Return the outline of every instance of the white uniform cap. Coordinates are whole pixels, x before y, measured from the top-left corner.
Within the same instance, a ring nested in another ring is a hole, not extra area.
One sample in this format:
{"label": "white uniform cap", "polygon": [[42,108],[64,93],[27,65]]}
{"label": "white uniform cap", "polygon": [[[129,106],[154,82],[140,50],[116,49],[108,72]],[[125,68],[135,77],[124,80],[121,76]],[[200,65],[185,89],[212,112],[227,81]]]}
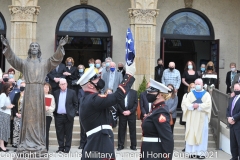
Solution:
{"label": "white uniform cap", "polygon": [[166,86],[161,83],[158,82],[150,78],[150,87],[151,87],[158,90],[163,93],[167,93],[171,92],[171,89],[170,89]]}
{"label": "white uniform cap", "polygon": [[96,75],[96,73],[94,69],[94,66],[93,66],[89,68],[81,77],[77,82],[77,84],[80,84],[81,86],[87,83],[87,81],[88,83],[90,79]]}

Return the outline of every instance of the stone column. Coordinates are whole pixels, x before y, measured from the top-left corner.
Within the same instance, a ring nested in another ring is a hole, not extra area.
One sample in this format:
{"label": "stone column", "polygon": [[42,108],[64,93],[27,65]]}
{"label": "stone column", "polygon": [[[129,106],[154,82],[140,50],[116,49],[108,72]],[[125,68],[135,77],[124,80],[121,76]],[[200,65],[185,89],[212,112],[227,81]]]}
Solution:
{"label": "stone column", "polygon": [[[40,8],[41,7],[37,6],[38,0],[12,0],[12,5],[8,7],[11,14],[11,46],[15,54],[19,56],[20,58],[24,58],[24,60],[27,56],[28,51],[30,43],[36,41],[36,31],[37,17],[39,13]],[[18,72],[15,76],[16,80],[20,74]]]}
{"label": "stone column", "polygon": [[155,58],[156,34],[156,18],[159,12],[157,8],[157,4],[158,0],[131,0],[131,8],[128,9],[129,13],[131,30],[132,30],[135,42],[135,49],[136,55],[135,59],[137,72],[136,73],[136,77],[135,75],[136,80],[134,84],[134,90],[138,90],[140,84],[141,84],[144,74],[146,77],[147,81],[149,81],[149,78],[154,78],[154,69],[156,62]]}

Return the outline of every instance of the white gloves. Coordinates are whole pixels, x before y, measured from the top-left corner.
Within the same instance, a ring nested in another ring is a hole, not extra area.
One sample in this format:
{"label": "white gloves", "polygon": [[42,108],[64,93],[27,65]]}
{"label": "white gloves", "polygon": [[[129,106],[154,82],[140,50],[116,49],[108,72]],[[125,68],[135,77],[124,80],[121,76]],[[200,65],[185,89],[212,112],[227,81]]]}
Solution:
{"label": "white gloves", "polygon": [[206,91],[207,89],[207,84],[203,84],[205,85],[203,86]]}
{"label": "white gloves", "polygon": [[126,63],[126,73],[132,76],[134,76],[135,72],[136,72],[135,63],[134,61],[129,67]]}
{"label": "white gloves", "polygon": [[213,84],[209,87],[213,88],[215,85]]}

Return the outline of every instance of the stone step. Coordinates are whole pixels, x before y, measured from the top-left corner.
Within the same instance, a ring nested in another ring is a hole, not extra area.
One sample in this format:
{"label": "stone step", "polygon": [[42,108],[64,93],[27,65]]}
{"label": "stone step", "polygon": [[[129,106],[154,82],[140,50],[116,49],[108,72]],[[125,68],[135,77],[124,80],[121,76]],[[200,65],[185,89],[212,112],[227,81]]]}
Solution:
{"label": "stone step", "polygon": [[[177,133],[183,133],[184,135],[185,131],[185,128],[181,126],[175,126],[174,129],[174,134]],[[73,132],[80,132],[80,125],[74,124],[73,128]],[[142,128],[140,126],[136,126],[136,132],[138,133],[142,133]],[[50,131],[55,131],[55,126],[56,125],[52,124],[50,126]],[[118,132],[118,127],[114,128],[113,129],[114,132]],[[211,133],[211,129],[209,127],[209,133]],[[129,129],[127,126],[127,131],[129,131]]]}
{"label": "stone step", "polygon": [[[183,140],[174,140],[174,147],[179,148],[184,148],[185,144],[185,141]],[[79,146],[80,144],[80,140],[77,138],[73,138],[72,141],[72,146]],[[58,145],[57,139],[55,138],[49,138],[49,144],[52,145]],[[214,141],[208,141],[208,148],[215,148],[216,146]],[[141,139],[137,139],[137,148],[140,148],[141,144]],[[114,145],[116,149],[117,147],[118,139],[115,138],[114,141]],[[130,140],[127,140],[127,145],[128,149],[131,144]]]}
{"label": "stone step", "polygon": [[[185,138],[185,134],[183,134],[175,133],[174,136],[174,140],[184,140]],[[74,138],[79,139],[80,137],[80,132],[73,132],[72,134],[72,138]],[[52,138],[56,138],[56,132],[54,131],[50,131],[49,133],[49,137]],[[208,140],[210,141],[214,141],[213,135],[210,133],[209,134]],[[141,139],[142,137],[142,133],[136,133],[136,137],[137,139]],[[114,137],[117,138],[118,136],[118,132],[112,132],[114,133]],[[127,136],[127,138],[130,139],[130,135],[128,131]]]}

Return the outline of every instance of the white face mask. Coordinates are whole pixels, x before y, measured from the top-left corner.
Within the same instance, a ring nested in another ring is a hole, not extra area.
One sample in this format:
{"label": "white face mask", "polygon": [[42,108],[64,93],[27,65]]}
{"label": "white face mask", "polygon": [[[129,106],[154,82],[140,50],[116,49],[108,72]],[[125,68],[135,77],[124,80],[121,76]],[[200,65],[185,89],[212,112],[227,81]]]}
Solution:
{"label": "white face mask", "polygon": [[192,65],[188,65],[188,69],[193,69],[193,66]]}
{"label": "white face mask", "polygon": [[231,71],[234,72],[236,68],[231,68]]}

